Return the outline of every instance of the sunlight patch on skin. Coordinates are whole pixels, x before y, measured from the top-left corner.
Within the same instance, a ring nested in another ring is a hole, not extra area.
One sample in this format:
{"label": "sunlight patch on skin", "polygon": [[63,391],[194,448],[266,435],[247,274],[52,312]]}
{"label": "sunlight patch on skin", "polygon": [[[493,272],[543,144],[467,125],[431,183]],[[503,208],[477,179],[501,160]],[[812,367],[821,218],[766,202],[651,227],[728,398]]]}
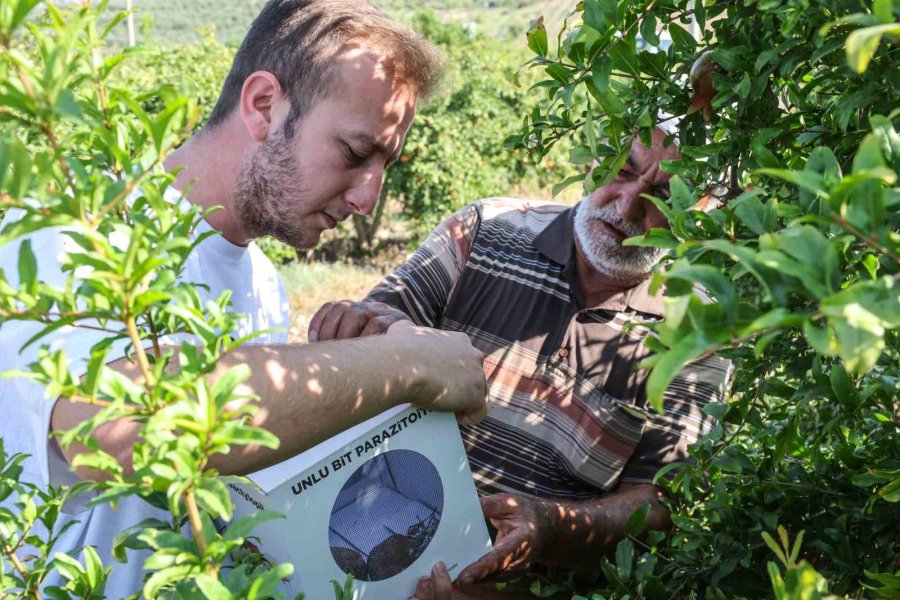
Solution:
{"label": "sunlight patch on skin", "polygon": [[279,393],[285,391],[288,372],[287,369],[276,360],[266,361],[265,370],[271,381],[273,386]]}
{"label": "sunlight patch on skin", "polygon": [[317,374],[320,370],[320,368],[318,364],[313,364],[308,366],[307,365],[307,370],[308,374],[313,375]]}
{"label": "sunlight patch on skin", "polygon": [[318,379],[314,378],[307,381],[307,388],[309,392],[315,395],[320,395],[323,393],[323,389]]}
{"label": "sunlight patch on skin", "polygon": [[357,396],[353,406],[352,410],[357,410],[361,408],[363,403],[364,398],[363,397],[363,392],[360,388],[357,392]]}

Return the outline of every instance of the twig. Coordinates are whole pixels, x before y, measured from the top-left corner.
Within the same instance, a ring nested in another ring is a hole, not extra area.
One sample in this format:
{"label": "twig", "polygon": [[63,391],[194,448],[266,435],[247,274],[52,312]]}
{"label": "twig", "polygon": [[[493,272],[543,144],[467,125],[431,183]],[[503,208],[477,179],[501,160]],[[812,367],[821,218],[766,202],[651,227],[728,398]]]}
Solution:
{"label": "twig", "polygon": [[898,256],[890,249],[878,243],[874,234],[867,236],[861,231],[849,222],[841,215],[836,215],[832,217],[831,221],[841,227],[861,240],[865,246],[877,250],[890,258],[900,266],[900,256]]}
{"label": "twig", "polygon": [[[23,582],[27,582],[28,578],[28,574],[26,569],[17,556],[15,552],[15,548],[12,547],[4,540],[3,549],[3,553],[7,556],[17,572],[19,573],[23,580]],[[37,600],[41,600],[42,598],[37,580],[31,584],[29,591]]]}
{"label": "twig", "polygon": [[[207,552],[207,547],[205,539],[203,535],[204,531],[200,517],[200,513],[193,490],[189,490],[185,492],[184,499],[193,535],[201,555],[201,557],[205,556]],[[217,571],[215,564],[211,562],[207,567],[207,574],[216,578]]]}

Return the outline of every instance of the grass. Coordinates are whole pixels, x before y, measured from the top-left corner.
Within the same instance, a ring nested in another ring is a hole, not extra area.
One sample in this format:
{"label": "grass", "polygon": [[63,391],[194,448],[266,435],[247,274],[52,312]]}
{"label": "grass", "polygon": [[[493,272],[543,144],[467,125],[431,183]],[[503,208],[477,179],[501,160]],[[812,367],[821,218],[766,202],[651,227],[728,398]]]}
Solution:
{"label": "grass", "polygon": [[359,300],[387,274],[375,267],[363,267],[340,263],[306,263],[296,262],[284,266],[279,269],[287,290],[291,309],[291,325],[288,338],[292,342],[306,342],[309,323],[316,311],[326,302],[348,299]]}

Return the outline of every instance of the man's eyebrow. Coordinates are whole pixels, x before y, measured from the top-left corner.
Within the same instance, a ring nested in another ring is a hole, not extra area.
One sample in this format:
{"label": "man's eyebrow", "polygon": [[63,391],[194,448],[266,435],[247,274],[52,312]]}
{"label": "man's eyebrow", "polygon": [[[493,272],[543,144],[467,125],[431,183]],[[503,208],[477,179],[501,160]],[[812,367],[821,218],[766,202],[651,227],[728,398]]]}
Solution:
{"label": "man's eyebrow", "polygon": [[363,145],[367,146],[366,150],[375,151],[387,155],[392,154],[387,147],[374,139],[371,135],[359,132],[350,134],[349,138]]}
{"label": "man's eyebrow", "polygon": [[370,152],[376,152],[388,157],[387,163],[394,162],[397,158],[402,148],[398,148],[397,152],[393,152],[383,144],[374,139],[371,135],[361,132],[350,133],[349,138],[350,138],[360,144],[366,146],[366,150]]}

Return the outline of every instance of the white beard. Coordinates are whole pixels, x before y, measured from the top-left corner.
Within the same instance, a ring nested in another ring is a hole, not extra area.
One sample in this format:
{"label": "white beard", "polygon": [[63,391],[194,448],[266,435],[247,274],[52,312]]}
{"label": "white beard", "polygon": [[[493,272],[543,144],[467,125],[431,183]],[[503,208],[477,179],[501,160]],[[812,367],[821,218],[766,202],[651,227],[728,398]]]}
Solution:
{"label": "white beard", "polygon": [[584,255],[592,267],[600,273],[616,280],[639,280],[649,275],[667,253],[666,249],[637,246],[623,246],[620,241],[610,236],[602,227],[599,221],[605,221],[630,237],[640,236],[644,232],[640,225],[625,219],[618,215],[614,202],[600,207],[594,207],[583,200],[577,207],[574,222],[574,231]]}

